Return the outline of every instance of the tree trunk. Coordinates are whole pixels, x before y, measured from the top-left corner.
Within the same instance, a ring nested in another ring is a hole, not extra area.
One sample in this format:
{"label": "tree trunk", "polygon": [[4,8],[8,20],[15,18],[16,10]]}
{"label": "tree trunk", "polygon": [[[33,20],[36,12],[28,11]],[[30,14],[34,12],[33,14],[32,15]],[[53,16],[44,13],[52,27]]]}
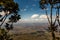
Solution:
{"label": "tree trunk", "polygon": [[52,5],[51,8],[51,16],[50,14],[51,20],[51,25],[50,23],[51,30],[52,34],[51,32],[52,36],[52,40],[57,40],[55,38],[55,34],[53,29],[52,22],[53,21],[52,18]]}
{"label": "tree trunk", "polygon": [[5,18],[2,22],[0,26],[0,29],[1,27],[5,21],[7,17],[6,15]]}
{"label": "tree trunk", "polygon": [[47,9],[46,11],[46,15],[49,23],[50,25],[50,20],[47,13]]}
{"label": "tree trunk", "polygon": [[57,12],[58,20],[58,24],[59,22],[59,8],[57,8],[58,14]]}

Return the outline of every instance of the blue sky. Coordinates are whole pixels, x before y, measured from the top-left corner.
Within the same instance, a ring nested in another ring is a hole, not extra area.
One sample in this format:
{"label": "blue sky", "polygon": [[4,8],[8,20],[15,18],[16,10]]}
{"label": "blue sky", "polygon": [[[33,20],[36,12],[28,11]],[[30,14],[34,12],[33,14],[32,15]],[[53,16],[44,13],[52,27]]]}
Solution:
{"label": "blue sky", "polygon": [[19,5],[20,10],[19,14],[21,15],[22,19],[27,19],[25,18],[29,19],[33,14],[39,14],[44,13],[44,12],[40,10],[39,5],[39,0],[15,0]]}
{"label": "blue sky", "polygon": [[[44,12],[43,10],[39,8],[39,0],[15,0],[15,2],[17,2],[19,6],[20,11],[19,12],[20,16],[21,14],[21,19],[23,20],[28,19],[25,21],[30,21],[33,19],[34,22],[34,19],[37,20],[39,19],[40,22],[42,19],[42,22],[46,21],[44,20],[47,19],[45,14],[45,10]],[[55,16],[56,10],[55,8],[53,11],[53,15]],[[48,14],[50,14],[50,8],[48,8]],[[31,18],[32,16],[32,19]],[[33,18],[34,17],[36,18]]]}

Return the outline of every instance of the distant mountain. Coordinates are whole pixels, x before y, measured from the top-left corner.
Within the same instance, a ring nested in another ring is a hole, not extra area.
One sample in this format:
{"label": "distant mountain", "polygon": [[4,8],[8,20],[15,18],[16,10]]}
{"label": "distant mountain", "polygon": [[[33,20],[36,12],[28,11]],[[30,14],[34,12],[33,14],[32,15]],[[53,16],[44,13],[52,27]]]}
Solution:
{"label": "distant mountain", "polygon": [[46,31],[48,28],[48,23],[19,23],[21,24],[17,23],[19,24],[14,24],[14,28],[13,31],[17,33],[18,32],[22,33],[23,31],[23,33],[28,32],[29,34],[29,32],[42,31]]}

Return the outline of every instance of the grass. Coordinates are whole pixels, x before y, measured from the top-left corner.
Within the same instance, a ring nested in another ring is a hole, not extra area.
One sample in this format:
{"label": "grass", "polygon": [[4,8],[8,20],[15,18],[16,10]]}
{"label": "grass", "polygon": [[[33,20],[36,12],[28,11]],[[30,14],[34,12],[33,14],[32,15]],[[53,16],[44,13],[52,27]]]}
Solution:
{"label": "grass", "polygon": [[15,34],[14,36],[14,40],[51,40],[51,37],[49,33],[47,32],[38,31],[30,33],[19,34]]}

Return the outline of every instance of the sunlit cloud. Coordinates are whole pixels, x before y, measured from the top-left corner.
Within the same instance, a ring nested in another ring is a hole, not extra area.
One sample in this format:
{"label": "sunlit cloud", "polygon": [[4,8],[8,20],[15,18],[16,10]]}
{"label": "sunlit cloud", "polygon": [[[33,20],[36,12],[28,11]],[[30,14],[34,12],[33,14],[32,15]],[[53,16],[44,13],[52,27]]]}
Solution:
{"label": "sunlit cloud", "polygon": [[[23,23],[48,23],[48,20],[46,15],[44,14],[40,15],[38,14],[34,14],[30,17],[32,18],[26,19],[21,19],[17,22],[20,23],[18,22]],[[53,15],[53,19],[54,21],[54,17]],[[49,16],[49,15],[48,14],[48,16]]]}
{"label": "sunlit cloud", "polygon": [[47,20],[47,16],[45,15],[40,15],[40,17],[39,17],[41,21],[46,21]]}
{"label": "sunlit cloud", "polygon": [[32,15],[31,18],[32,20],[30,21],[34,20],[32,21],[43,22],[47,22],[48,20],[47,21],[47,16],[43,14],[42,15],[36,14]]}
{"label": "sunlit cloud", "polygon": [[37,18],[40,16],[37,14],[33,14],[31,17],[32,19]]}
{"label": "sunlit cloud", "polygon": [[0,15],[3,15],[4,17],[5,14],[3,10],[1,13],[0,11]]}
{"label": "sunlit cloud", "polygon": [[44,23],[48,22],[47,17],[48,16],[44,15],[34,14],[30,17],[32,18],[26,19],[21,19],[16,23]]}
{"label": "sunlit cloud", "polygon": [[45,15],[40,15],[40,18],[42,18],[46,19],[48,17]]}

